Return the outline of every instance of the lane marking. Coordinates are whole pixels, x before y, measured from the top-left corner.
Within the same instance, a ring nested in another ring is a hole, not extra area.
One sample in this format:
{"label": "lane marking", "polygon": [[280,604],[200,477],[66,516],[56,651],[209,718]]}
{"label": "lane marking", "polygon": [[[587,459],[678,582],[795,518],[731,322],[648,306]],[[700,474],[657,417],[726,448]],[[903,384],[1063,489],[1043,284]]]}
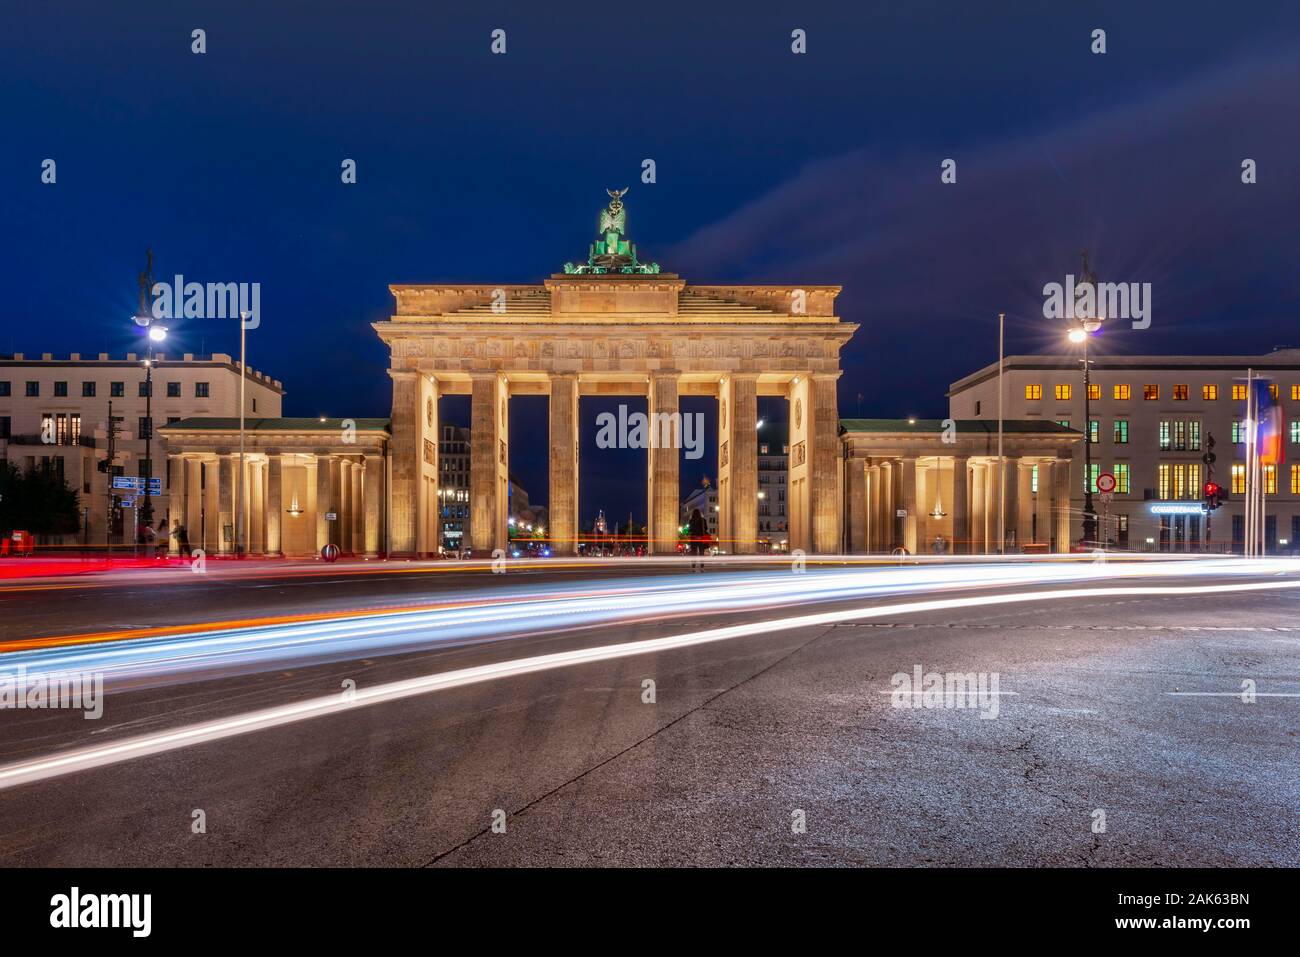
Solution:
{"label": "lane marking", "polygon": [[1101,588],[1075,588],[894,603],[734,625],[661,638],[620,643],[501,662],[388,683],[352,692],[350,698],[337,694],[261,710],[14,763],[0,767],[0,789],[43,780],[333,714],[483,682],[584,664],[657,653],[749,636],[831,624],[848,620],[1025,602],[1122,595],[1167,595],[1214,594],[1300,588],[1300,581],[1173,586],[1113,586]]}

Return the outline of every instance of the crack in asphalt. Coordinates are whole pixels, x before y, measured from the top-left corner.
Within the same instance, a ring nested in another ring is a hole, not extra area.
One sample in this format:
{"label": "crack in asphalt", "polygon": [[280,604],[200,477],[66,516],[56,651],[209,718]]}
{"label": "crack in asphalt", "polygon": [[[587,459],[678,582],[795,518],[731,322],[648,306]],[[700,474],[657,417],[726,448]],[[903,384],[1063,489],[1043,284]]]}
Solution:
{"label": "crack in asphalt", "polygon": [[[724,696],[752,682],[790,659],[833,631],[835,627],[831,626],[823,629],[815,635],[742,680],[713,694],[667,723],[535,798],[530,800],[508,816],[515,817],[521,816],[600,769],[629,753],[690,717]],[[430,867],[466,848],[477,840],[492,832],[489,824],[458,844],[437,854],[419,867]]]}

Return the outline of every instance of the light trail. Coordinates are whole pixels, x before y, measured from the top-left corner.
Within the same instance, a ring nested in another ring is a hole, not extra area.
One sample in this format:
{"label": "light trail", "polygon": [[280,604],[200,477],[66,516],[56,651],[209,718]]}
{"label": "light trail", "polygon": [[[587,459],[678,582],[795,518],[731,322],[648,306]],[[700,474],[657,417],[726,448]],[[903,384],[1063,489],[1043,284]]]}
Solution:
{"label": "light trail", "polygon": [[555,669],[668,651],[738,638],[865,619],[966,608],[1091,597],[1198,595],[1300,588],[1300,580],[1192,585],[1133,585],[1021,591],[893,603],[745,623],[661,638],[612,644],[524,658],[381,684],[376,686],[128,738],[118,741],[0,766],[0,789],[26,784],[321,717],[459,687]]}
{"label": "light trail", "polygon": [[455,644],[622,623],[644,622],[701,614],[723,614],[918,592],[1048,584],[1136,576],[1257,575],[1300,573],[1300,563],[1288,560],[1228,561],[1116,564],[1048,563],[949,564],[822,570],[801,575],[748,572],[723,576],[628,579],[600,589],[589,584],[533,586],[479,599],[380,609],[358,609],[13,642],[0,646],[0,671],[23,668],[29,678],[67,672],[98,673],[110,684],[130,681],[136,687],[175,682],[205,671],[236,674],[425,650]]}

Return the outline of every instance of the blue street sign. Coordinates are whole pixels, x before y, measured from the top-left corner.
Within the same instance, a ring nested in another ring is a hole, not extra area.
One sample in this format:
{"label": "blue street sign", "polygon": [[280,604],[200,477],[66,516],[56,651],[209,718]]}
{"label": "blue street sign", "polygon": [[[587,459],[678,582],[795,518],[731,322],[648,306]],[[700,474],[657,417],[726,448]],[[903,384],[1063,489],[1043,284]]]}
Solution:
{"label": "blue street sign", "polygon": [[[123,476],[114,476],[112,480],[112,488],[116,490],[134,491],[141,494],[145,491],[145,480],[139,477]],[[160,477],[149,478],[149,496],[159,496],[162,492],[162,481]]]}

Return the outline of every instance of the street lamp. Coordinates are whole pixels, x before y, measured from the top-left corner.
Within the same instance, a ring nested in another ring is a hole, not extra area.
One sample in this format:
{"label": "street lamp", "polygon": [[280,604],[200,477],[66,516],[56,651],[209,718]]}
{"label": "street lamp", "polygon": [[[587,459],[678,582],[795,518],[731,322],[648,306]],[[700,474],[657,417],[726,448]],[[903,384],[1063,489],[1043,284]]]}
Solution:
{"label": "street lamp", "polygon": [[145,327],[147,331],[147,356],[143,363],[146,370],[146,407],[145,460],[147,468],[144,478],[144,502],[138,514],[142,522],[147,525],[152,525],[151,483],[154,470],[151,452],[153,426],[151,405],[152,395],[152,377],[154,345],[165,340],[167,333],[167,328],[157,324],[151,315],[145,314],[134,318],[136,323]]}
{"label": "street lamp", "polygon": [[1092,428],[1090,408],[1091,385],[1088,341],[1102,326],[1101,320],[1094,317],[1081,320],[1079,325],[1069,329],[1068,338],[1070,342],[1082,345],[1083,354],[1084,416],[1085,459],[1084,468],[1084,501],[1082,539],[1084,544],[1097,541],[1097,519],[1093,502],[1092,455]]}

